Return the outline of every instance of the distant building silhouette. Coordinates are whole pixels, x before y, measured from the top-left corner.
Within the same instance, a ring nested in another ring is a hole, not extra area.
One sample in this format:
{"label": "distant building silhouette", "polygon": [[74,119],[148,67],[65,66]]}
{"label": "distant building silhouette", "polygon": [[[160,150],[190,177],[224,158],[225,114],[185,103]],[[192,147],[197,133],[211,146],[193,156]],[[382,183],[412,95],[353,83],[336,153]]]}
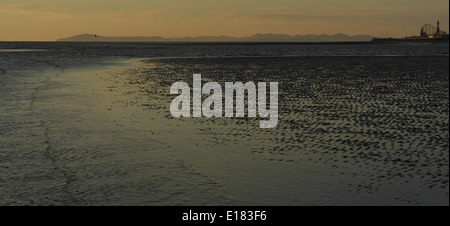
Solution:
{"label": "distant building silhouette", "polygon": [[438,19],[437,23],[437,27],[432,26],[434,25],[426,24],[421,28],[420,35],[421,38],[447,38],[448,40],[448,36],[449,36],[447,32],[441,30],[440,27],[440,22]]}
{"label": "distant building silhouette", "polygon": [[448,42],[449,38],[449,34],[446,32],[441,30],[440,26],[440,22],[438,19],[437,23],[437,27],[433,26],[434,25],[427,24],[423,25],[420,31],[420,35],[418,36],[407,37],[398,39],[399,38],[388,38],[390,37],[384,38],[375,38],[371,41],[374,42],[405,42],[403,41],[412,42],[418,41],[439,42]]}

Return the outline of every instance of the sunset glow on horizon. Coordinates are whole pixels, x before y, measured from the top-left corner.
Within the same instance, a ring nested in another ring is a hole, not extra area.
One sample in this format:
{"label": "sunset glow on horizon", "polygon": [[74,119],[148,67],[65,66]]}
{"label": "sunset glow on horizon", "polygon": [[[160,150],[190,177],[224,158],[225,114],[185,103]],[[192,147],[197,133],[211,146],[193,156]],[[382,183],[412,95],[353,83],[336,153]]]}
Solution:
{"label": "sunset glow on horizon", "polygon": [[318,34],[336,34],[384,36],[400,37],[418,35],[421,26],[428,23],[434,25],[440,20],[442,30],[449,31],[449,0],[369,0],[365,1],[351,0],[336,1],[332,0],[307,1],[291,0],[230,0],[226,1],[198,0],[179,1],[171,0],[132,0],[128,1],[110,0],[89,1],[85,0],[44,0],[40,1],[30,0],[0,0],[0,41],[53,41],[59,38],[88,33],[106,36],[153,36],[174,37],[197,36],[224,36],[244,37],[259,33],[268,33],[293,35]]}

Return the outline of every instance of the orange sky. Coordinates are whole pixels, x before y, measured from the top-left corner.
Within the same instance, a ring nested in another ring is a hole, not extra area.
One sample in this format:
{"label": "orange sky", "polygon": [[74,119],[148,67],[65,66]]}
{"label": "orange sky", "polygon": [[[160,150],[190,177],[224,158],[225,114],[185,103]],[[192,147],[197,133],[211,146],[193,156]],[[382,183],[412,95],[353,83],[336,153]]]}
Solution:
{"label": "orange sky", "polygon": [[176,37],[212,35],[223,35],[240,37],[252,35],[256,33],[305,34],[331,34],[342,33],[352,35],[362,34],[399,37],[418,35],[421,26],[426,23],[435,25],[437,20],[441,20],[442,29],[448,31],[449,27],[449,0],[317,0],[313,1],[293,0],[132,0],[118,0],[0,0],[0,41],[53,41],[59,38],[88,33],[106,36],[153,36]]}

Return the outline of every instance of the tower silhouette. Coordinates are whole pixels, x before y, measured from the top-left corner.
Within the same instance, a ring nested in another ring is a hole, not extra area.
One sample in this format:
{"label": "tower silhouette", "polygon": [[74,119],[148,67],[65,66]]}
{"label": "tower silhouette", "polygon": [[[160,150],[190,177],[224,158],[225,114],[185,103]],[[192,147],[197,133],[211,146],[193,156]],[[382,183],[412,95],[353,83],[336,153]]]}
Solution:
{"label": "tower silhouette", "polygon": [[437,24],[437,29],[436,32],[438,36],[441,32],[440,29],[440,22],[438,19]]}

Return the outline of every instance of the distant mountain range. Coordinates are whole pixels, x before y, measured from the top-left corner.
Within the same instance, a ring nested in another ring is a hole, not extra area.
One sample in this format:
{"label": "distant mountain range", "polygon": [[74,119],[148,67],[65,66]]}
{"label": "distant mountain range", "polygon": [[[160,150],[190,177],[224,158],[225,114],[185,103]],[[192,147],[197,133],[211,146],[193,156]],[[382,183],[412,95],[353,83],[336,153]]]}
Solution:
{"label": "distant mountain range", "polygon": [[321,35],[299,35],[293,36],[282,34],[256,34],[252,36],[240,38],[225,36],[207,36],[193,37],[171,38],[165,38],[160,36],[144,37],[139,36],[133,37],[111,37],[99,36],[91,34],[82,34],[66,38],[58,39],[57,42],[366,42],[371,41],[374,37],[367,35],[362,35],[350,36],[342,34],[328,35],[325,34]]}

